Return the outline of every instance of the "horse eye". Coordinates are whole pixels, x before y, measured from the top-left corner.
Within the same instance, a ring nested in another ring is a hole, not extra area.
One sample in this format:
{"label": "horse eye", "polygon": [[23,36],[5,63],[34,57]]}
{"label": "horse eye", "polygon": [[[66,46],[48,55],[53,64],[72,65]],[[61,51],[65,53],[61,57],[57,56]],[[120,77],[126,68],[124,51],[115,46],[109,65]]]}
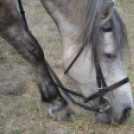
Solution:
{"label": "horse eye", "polygon": [[106,53],[106,55],[105,53],[106,57],[111,59],[116,58],[116,55],[114,54]]}

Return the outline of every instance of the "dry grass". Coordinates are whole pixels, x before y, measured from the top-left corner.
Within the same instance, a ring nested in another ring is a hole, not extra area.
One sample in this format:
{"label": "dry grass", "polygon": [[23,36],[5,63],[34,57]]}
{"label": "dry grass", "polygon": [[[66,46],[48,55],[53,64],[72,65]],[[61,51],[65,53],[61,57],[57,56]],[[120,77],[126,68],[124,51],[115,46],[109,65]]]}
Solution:
{"label": "dry grass", "polygon": [[[126,124],[119,126],[107,125],[109,124],[95,122],[93,117],[93,113],[90,113],[71,104],[76,114],[77,115],[72,116],[69,121],[63,122],[56,122],[51,119],[47,113],[47,109],[48,105],[40,103],[40,96],[38,91],[38,87],[34,76],[28,63],[18,55],[16,51],[2,39],[0,39],[0,87],[0,134],[134,134],[134,125],[133,127],[134,120],[134,111],[130,120]],[[45,55],[54,69],[55,69],[60,78],[65,85],[70,88],[77,88],[73,82],[63,75],[62,66],[62,49],[60,39],[56,28],[53,22],[44,10],[44,9],[38,0],[23,0],[25,7],[28,22],[30,29],[34,35],[38,40],[44,50]],[[126,24],[128,29],[128,35],[130,47],[131,55],[128,55],[126,59],[127,71],[130,78],[133,89],[134,91],[134,48],[133,44],[134,38],[134,9],[133,11],[134,4],[134,0],[117,0],[117,5]]]}

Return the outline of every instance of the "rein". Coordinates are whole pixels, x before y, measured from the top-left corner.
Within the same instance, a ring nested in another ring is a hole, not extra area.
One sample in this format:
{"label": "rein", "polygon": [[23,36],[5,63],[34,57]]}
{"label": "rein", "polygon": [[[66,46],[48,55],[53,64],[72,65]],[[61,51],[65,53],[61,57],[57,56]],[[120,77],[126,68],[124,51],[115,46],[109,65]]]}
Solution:
{"label": "rein", "polygon": [[[104,95],[112,91],[129,82],[129,78],[127,77],[118,82],[113,84],[109,86],[107,86],[107,85],[104,78],[101,68],[97,52],[95,47],[94,50],[95,52],[94,59],[96,74],[96,81],[99,89],[97,90],[99,91],[92,95],[87,98],[85,98],[82,94],[66,88],[63,85],[56,74],[47,61],[46,62],[48,69],[51,75],[54,79],[55,80],[55,84],[59,87],[67,98],[73,103],[87,110],[89,110],[97,112],[103,112],[107,111],[110,107],[110,102],[108,98],[106,97],[104,97]],[[75,101],[70,94],[74,95],[75,96],[83,98],[84,102],[86,103],[94,99],[99,98],[100,98],[100,102],[102,100],[107,102],[107,106],[103,109],[99,108],[94,106],[95,107],[90,107],[86,105]],[[67,74],[76,61],[79,57],[87,44],[86,42],[85,45],[81,47],[80,51],[77,54],[64,73]],[[19,7],[20,13],[24,22],[26,25],[28,27],[25,15],[25,10],[24,12],[23,6],[21,0],[18,0]],[[111,32],[112,30],[112,28],[111,27],[107,28],[101,27],[101,31],[104,32]]]}
{"label": "rein", "polygon": [[18,3],[21,16],[26,26],[27,27],[28,27],[25,15],[25,13],[21,0],[18,0]]}

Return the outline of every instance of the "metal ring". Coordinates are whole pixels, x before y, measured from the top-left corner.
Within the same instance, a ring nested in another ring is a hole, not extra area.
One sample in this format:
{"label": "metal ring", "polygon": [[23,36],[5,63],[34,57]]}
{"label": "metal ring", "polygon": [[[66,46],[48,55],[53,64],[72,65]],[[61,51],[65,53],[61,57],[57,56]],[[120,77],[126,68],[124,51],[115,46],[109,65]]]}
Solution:
{"label": "metal ring", "polygon": [[105,99],[108,103],[108,104],[104,109],[100,109],[99,112],[101,113],[106,112],[109,108],[110,110],[111,105],[109,104],[111,104],[109,99],[107,97],[103,97],[103,99]]}

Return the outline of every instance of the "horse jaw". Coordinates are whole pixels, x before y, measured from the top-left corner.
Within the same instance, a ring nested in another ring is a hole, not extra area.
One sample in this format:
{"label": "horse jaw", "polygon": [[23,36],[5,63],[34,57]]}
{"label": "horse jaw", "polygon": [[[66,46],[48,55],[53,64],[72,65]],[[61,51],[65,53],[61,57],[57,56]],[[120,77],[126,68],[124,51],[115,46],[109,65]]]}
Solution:
{"label": "horse jaw", "polygon": [[[66,70],[70,64],[80,48],[82,43],[83,42],[79,40],[82,30],[82,19],[78,19],[76,22],[76,15],[72,14],[71,13],[68,15],[72,15],[67,18],[64,13],[63,10],[58,10],[59,8],[55,7],[55,10],[54,7],[54,2],[49,0],[40,0],[44,2],[42,3],[47,3],[48,7],[47,10],[50,14],[50,15],[58,24],[58,28],[60,32],[63,44],[63,58],[64,70]],[[96,75],[94,65],[91,59],[92,59],[92,52],[90,46],[92,45],[87,45],[82,53],[68,73],[68,74],[76,83],[84,96],[88,97],[99,90],[97,90],[98,88],[96,82]],[[133,101],[132,100],[132,96],[130,84],[126,84],[124,87],[124,85],[118,89],[114,90],[114,96],[112,91],[110,94],[107,94],[107,97],[111,100],[112,104],[112,111],[115,114],[109,115],[106,112],[107,117],[111,116],[111,117],[115,119],[115,120],[119,118],[114,115],[118,115],[120,118],[120,111],[127,106],[127,108],[132,108]],[[102,71],[104,73],[104,77],[108,85],[110,85],[126,77],[126,74],[124,65],[119,68],[117,63],[121,62],[121,59],[118,59],[114,66],[117,71],[113,71],[113,67],[112,62],[110,60],[108,65],[105,61],[106,57],[104,57],[100,60]],[[112,43],[112,39],[111,35],[107,35],[109,36],[108,40],[106,47],[109,52],[111,52],[111,50],[112,46],[107,45]],[[97,115],[99,121],[104,121],[105,116],[100,116],[100,114]],[[73,6],[69,6],[70,7],[68,11],[70,11],[70,8],[72,7],[71,11],[74,9]],[[110,71],[106,68],[111,68],[111,73]],[[123,94],[127,98],[125,99],[123,98]],[[118,103],[117,108],[116,105],[117,101]],[[115,0],[113,1],[115,4]],[[78,14],[80,14],[79,11]],[[81,17],[85,15],[80,16]],[[73,18],[72,20],[70,19]],[[120,71],[120,76],[119,74]],[[61,8],[62,9],[62,5]]]}
{"label": "horse jaw", "polygon": [[[96,92],[97,92],[97,88],[96,79],[94,65],[92,65],[91,47],[87,46],[79,57],[76,61],[74,65],[72,66],[67,75],[77,84],[78,88],[85,97],[89,97],[92,94]],[[79,48],[80,44],[78,45],[73,39],[73,41],[69,38],[65,38],[67,39],[63,40],[63,62],[64,70],[66,70],[78,52],[77,50],[76,52],[76,48]]]}
{"label": "horse jaw", "polygon": [[[97,92],[98,87],[96,83],[96,75],[94,65],[92,61],[92,55],[91,57],[92,52],[90,46],[86,46],[88,47],[85,47],[83,52],[72,67],[68,73],[69,76],[75,81],[79,88],[82,94],[86,97],[88,97]],[[109,122],[122,123],[131,115],[131,111],[133,107],[133,103],[131,87],[129,83],[128,83],[113,91],[106,95],[110,100],[111,102],[111,107],[110,111],[105,112],[107,113],[99,114],[99,113],[95,115],[95,119],[98,121]],[[112,33],[106,33],[108,34],[104,34],[104,44],[102,58],[99,59],[104,77],[108,86],[113,84],[121,80],[126,77],[127,77],[124,61],[121,56],[118,52],[115,59],[109,59],[105,57],[105,53],[108,53],[115,54],[115,52],[112,37]],[[63,57],[64,69],[66,70],[69,65],[77,54],[75,50],[76,46],[77,43],[68,38],[65,42],[63,41],[64,48],[66,48],[63,52]],[[123,116],[125,112],[126,108],[131,110],[128,110],[128,117]],[[74,46],[71,44],[75,44]],[[122,116],[122,120],[120,119]]]}

